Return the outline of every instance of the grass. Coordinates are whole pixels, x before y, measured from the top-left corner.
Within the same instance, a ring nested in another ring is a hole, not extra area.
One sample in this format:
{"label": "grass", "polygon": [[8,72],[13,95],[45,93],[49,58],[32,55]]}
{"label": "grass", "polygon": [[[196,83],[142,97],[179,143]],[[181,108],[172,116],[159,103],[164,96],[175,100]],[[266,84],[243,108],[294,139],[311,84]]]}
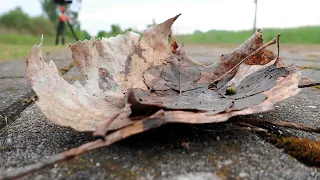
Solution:
{"label": "grass", "polygon": [[[32,46],[28,45],[20,45],[8,44],[4,44],[0,43],[0,50],[1,48],[0,55],[0,62],[14,59],[21,57],[27,57],[31,50]],[[44,46],[43,49],[44,52],[49,52],[59,50],[64,48],[61,46],[55,46],[49,45],[51,46]]]}
{"label": "grass", "polygon": [[[12,32],[4,31],[0,31],[0,61],[9,60],[14,59],[20,57],[26,57],[30,51],[33,45],[39,44],[40,40],[40,35],[38,36],[23,34]],[[182,42],[186,44],[240,44],[244,42],[247,38],[251,36],[252,31],[216,31],[212,30],[207,32],[202,32],[196,31],[195,33],[176,37],[178,42]],[[264,39],[265,43],[275,37],[278,33],[282,33],[281,39],[281,43],[288,44],[320,44],[320,26],[311,26],[307,27],[292,28],[282,29],[262,29]],[[54,46],[55,37],[51,36],[44,36],[44,41],[43,43],[44,51],[52,51],[62,49],[63,46]],[[74,39],[66,38],[66,44],[74,42]]]}
{"label": "grass", "polygon": [[[179,36],[177,38],[178,42],[183,42],[186,44],[238,44],[243,42],[252,35],[252,30],[242,31],[216,31],[212,30],[207,32],[203,32],[197,31],[192,34]],[[281,29],[261,29],[263,33],[264,41],[266,42],[270,40],[275,37],[279,33],[281,33],[281,43],[290,44],[320,44],[320,26],[308,26],[306,27],[291,28]]]}
{"label": "grass", "polygon": [[[15,59],[21,57],[27,57],[33,46],[40,43],[40,36],[29,35],[27,34],[22,34],[6,32],[1,32],[0,35],[0,61],[5,61]],[[63,46],[58,46],[54,45],[55,41],[55,37],[51,36],[44,36],[43,49],[44,52],[49,52],[63,49],[65,47]],[[75,41],[69,38],[66,38],[66,44],[73,42]]]}

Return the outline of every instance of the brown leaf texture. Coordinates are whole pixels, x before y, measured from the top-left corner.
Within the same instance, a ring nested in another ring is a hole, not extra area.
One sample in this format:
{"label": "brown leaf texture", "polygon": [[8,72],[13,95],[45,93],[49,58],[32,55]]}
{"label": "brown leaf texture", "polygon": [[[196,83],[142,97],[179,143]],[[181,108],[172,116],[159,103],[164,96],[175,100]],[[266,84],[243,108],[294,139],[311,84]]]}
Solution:
{"label": "brown leaf texture", "polygon": [[201,77],[198,81],[198,82],[203,83],[212,82],[217,78],[224,74],[226,72],[231,69],[245,57],[246,57],[263,45],[263,41],[262,34],[263,33],[258,30],[246,41],[238,47],[232,52],[228,54],[225,54],[221,55],[220,61],[215,64],[206,67],[204,71],[202,73]]}
{"label": "brown leaf texture", "polygon": [[[104,136],[107,131],[119,129],[132,124],[136,121],[145,121],[157,112],[162,112],[157,116],[162,116],[163,122],[201,123],[211,123],[227,121],[231,116],[244,115],[272,110],[273,104],[294,95],[299,92],[298,84],[300,80],[300,73],[289,68],[276,66],[276,64],[283,64],[282,59],[276,60],[276,54],[264,48],[249,58],[235,70],[231,69],[245,58],[263,46],[262,32],[258,31],[252,35],[249,39],[229,54],[224,54],[218,63],[208,66],[204,66],[189,59],[184,51],[183,46],[178,46],[177,42],[172,39],[171,26],[180,14],[160,24],[152,27],[144,31],[142,37],[138,34],[131,32],[111,38],[93,39],[78,42],[69,46],[72,51],[72,56],[85,80],[83,85],[77,81],[73,84],[67,83],[59,74],[53,60],[48,63],[43,61],[41,51],[41,45],[33,47],[27,62],[26,77],[39,98],[37,105],[48,120],[63,126],[69,126],[78,131],[96,131],[96,135]],[[215,89],[208,88],[211,83],[229,71],[234,70],[220,81]],[[231,85],[237,91],[233,94],[226,93]]]}
{"label": "brown leaf texture", "polygon": [[[39,98],[36,103],[47,119],[57,124],[64,126],[69,126],[78,131],[94,131],[101,123],[114,115],[125,107],[123,98],[128,88],[139,88],[147,90],[147,88],[143,81],[142,73],[150,67],[164,63],[171,53],[168,44],[168,38],[171,32],[172,23],[180,16],[178,15],[160,24],[152,27],[144,31],[143,36],[139,41],[140,35],[130,32],[110,38],[95,39],[87,40],[70,45],[72,52],[72,56],[86,81],[85,85],[81,85],[78,81],[71,85],[66,82],[63,78],[59,76],[57,69],[53,61],[47,63],[43,61],[41,46],[34,46],[32,49],[27,61],[27,68],[26,77]],[[109,129],[117,129],[132,123],[125,113],[116,120],[110,124]],[[131,110],[128,110],[129,115]]]}

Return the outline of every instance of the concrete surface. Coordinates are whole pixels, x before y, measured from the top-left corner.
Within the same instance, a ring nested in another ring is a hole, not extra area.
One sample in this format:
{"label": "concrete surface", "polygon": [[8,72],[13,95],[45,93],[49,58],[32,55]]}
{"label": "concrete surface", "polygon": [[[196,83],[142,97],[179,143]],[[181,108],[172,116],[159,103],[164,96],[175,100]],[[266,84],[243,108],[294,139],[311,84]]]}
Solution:
{"label": "concrete surface", "polygon": [[[238,129],[235,125],[224,123],[222,124],[193,125],[179,124],[172,124],[131,137],[108,147],[96,150],[73,160],[57,164],[25,177],[22,179],[178,179],[298,179],[320,179],[320,170],[314,167],[310,167],[297,160],[253,133]],[[26,108],[23,112],[18,114],[16,119],[0,130],[0,174],[11,168],[24,166],[44,159],[73,147],[76,147],[93,139],[90,133],[78,133],[69,128],[60,127],[51,123],[46,120],[36,106],[32,104]],[[320,127],[320,90],[313,88],[302,89],[301,94],[276,105],[274,111],[252,115],[257,118],[274,119],[303,123],[307,125]],[[9,102],[22,100],[18,97],[29,89],[23,78],[14,78],[1,78],[1,89],[1,107],[10,106]],[[219,58],[220,54],[230,52],[232,47],[226,46],[186,46],[187,51],[192,58],[208,62]],[[309,59],[308,53],[303,53],[300,49],[296,50],[292,47],[288,47],[287,55],[282,47],[283,54],[288,56],[286,62],[296,62],[303,66],[303,61],[297,61],[294,57]],[[319,135],[279,128],[279,132],[315,140],[319,140]],[[73,68],[63,76],[72,82],[79,77],[77,70]],[[62,67],[67,66],[71,59],[70,54],[63,57],[60,62]],[[11,67],[5,63],[0,66],[2,77],[7,74],[2,72],[2,67]],[[318,70],[312,69],[313,73],[317,79],[319,75]],[[313,66],[320,65],[320,60],[315,60]],[[311,48],[305,51],[311,53],[316,50]],[[10,84],[14,85],[14,92],[10,88]],[[24,66],[15,64],[15,68]],[[59,53],[53,56],[63,56]],[[18,71],[15,75],[22,75]]]}
{"label": "concrete surface", "polygon": [[[16,118],[16,115],[19,115],[23,109],[25,109],[31,102],[32,97],[36,95],[32,90],[24,77],[26,68],[26,58],[19,58],[19,59],[8,61],[0,62],[0,128]],[[59,69],[61,68],[68,67],[72,60],[71,55],[71,51],[68,49],[64,49],[66,50],[54,52],[43,52],[43,57],[44,61],[54,60],[54,61]]]}

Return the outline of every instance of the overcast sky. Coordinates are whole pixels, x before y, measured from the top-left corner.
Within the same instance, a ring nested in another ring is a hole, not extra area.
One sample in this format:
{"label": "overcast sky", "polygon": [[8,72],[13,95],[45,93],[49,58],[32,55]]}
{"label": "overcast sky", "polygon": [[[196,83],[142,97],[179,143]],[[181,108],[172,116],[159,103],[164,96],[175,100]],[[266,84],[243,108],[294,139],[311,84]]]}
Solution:
{"label": "overcast sky", "polygon": [[[254,0],[83,0],[80,12],[80,20],[82,29],[87,30],[91,35],[95,35],[100,30],[109,30],[111,24],[118,24],[123,28],[131,27],[135,29],[142,30],[146,27],[146,25],[151,23],[153,18],[157,22],[161,22],[182,12],[182,15],[176,22],[173,28],[173,32],[182,34],[187,33],[191,33],[196,30],[207,31],[211,29],[226,30],[242,30],[252,28],[254,15]],[[258,6],[257,25],[259,28],[272,27],[293,27],[309,25],[320,25],[320,0],[258,0]],[[1,14],[17,6],[21,6],[24,11],[33,16],[38,15],[42,13],[38,0],[0,0],[2,2],[0,8],[0,14]]]}

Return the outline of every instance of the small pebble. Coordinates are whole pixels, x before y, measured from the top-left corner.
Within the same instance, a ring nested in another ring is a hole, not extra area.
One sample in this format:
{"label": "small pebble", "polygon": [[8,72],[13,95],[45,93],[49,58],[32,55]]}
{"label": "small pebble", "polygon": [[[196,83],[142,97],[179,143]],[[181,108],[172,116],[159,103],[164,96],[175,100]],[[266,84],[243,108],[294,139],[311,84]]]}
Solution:
{"label": "small pebble", "polygon": [[240,172],[239,174],[239,178],[249,177],[249,174],[245,172]]}
{"label": "small pebble", "polygon": [[315,109],[316,108],[318,107],[314,106],[307,106],[307,107]]}
{"label": "small pebble", "polygon": [[227,166],[231,165],[232,163],[233,165],[233,161],[231,160],[226,160],[222,162],[222,165]]}
{"label": "small pebble", "polygon": [[100,167],[100,163],[98,163],[100,162],[96,163],[96,166]]}
{"label": "small pebble", "polygon": [[13,141],[12,138],[8,138],[7,137],[6,142],[8,145],[12,144]]}
{"label": "small pebble", "polygon": [[217,141],[220,141],[220,137],[218,135],[216,138]]}

